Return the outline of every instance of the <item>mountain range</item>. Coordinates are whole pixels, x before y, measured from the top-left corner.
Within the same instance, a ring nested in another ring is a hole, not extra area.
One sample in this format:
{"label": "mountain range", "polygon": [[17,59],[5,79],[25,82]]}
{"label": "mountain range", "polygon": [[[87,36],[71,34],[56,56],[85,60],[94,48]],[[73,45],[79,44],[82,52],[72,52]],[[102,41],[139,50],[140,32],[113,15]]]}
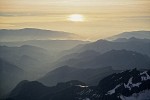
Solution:
{"label": "mountain range", "polygon": [[[88,50],[92,50],[97,52],[104,53],[111,50],[120,50],[125,49],[131,51],[135,51],[140,53],[145,54],[150,56],[150,39],[146,39],[146,41],[145,43],[145,39],[131,38],[127,40],[129,40],[130,41],[123,42],[119,42],[104,40],[100,39],[102,40],[97,40],[96,42],[88,43],[89,44],[84,44],[77,46],[76,47],[69,50],[63,52],[64,55],[74,53],[78,53],[83,52]],[[131,41],[132,40],[134,41]]]}
{"label": "mountain range", "polygon": [[42,66],[43,66],[47,63],[52,62],[53,58],[54,57],[50,55],[48,51],[42,48],[37,47],[28,45],[22,45],[24,46],[16,47],[0,46],[0,58],[4,59],[6,61],[11,63],[28,72],[32,74],[31,80],[33,77],[34,79],[38,77],[43,73],[44,74],[46,70],[47,69],[42,68]]}
{"label": "mountain range", "polygon": [[102,68],[110,66],[114,69],[120,70],[121,69],[130,69],[134,68],[143,69],[141,68],[149,69],[150,67],[150,57],[146,55],[141,54],[134,51],[122,50],[112,50],[105,53],[101,54],[94,51],[87,51],[79,53],[73,54],[73,57],[71,53],[71,55],[64,56],[53,65],[56,67],[58,67],[62,65],[67,65],[76,68]]}
{"label": "mountain range", "polygon": [[43,48],[50,52],[50,54],[54,56],[57,55],[59,54],[57,53],[64,51],[64,50],[68,50],[80,44],[84,44],[89,43],[89,41],[73,40],[30,40],[26,41],[22,41],[8,42],[0,42],[0,45],[3,46],[7,46],[12,47],[17,46],[19,47],[23,45],[29,45],[38,47]]}
{"label": "mountain range", "polygon": [[[113,100],[128,100],[132,99],[135,100],[135,98],[141,100],[149,98],[146,94],[150,93],[149,89],[150,79],[150,46],[149,31],[144,31],[126,32],[114,37],[116,38],[108,40],[98,40],[94,42],[83,41],[75,40],[49,40],[48,37],[54,38],[58,36],[66,37],[70,35],[73,36],[69,33],[66,33],[55,31],[37,29],[25,28],[27,29],[11,30],[0,30],[0,35],[4,39],[0,43],[0,93],[1,91],[0,97],[7,93],[6,98],[8,94],[7,100]],[[12,40],[5,42],[5,39],[12,39]],[[47,40],[43,40],[44,37]],[[19,40],[14,40],[16,38]]]}
{"label": "mountain range", "polygon": [[100,80],[109,75],[116,72],[118,72],[121,70],[114,70],[110,67],[101,68],[93,69],[88,68],[90,69],[73,68],[68,66],[65,66],[57,68],[56,69],[49,72],[41,78],[37,80],[47,86],[53,86],[60,82],[65,82],[73,80],[78,80],[83,82],[90,86],[97,85],[99,81]]}
{"label": "mountain range", "polygon": [[115,73],[111,75],[110,75],[99,82],[99,84],[95,86],[89,86],[85,85],[85,83],[78,81],[71,81],[64,83],[59,83],[55,86],[51,87],[44,86],[44,85],[38,82],[34,81],[31,82],[27,81],[23,81],[17,85],[15,89],[11,91],[11,92],[7,100],[61,100],[108,100],[149,100],[150,98],[149,94],[150,92],[150,85],[149,87],[150,81],[150,71],[148,70],[144,71],[140,71],[136,69],[132,69],[134,70],[127,70],[119,73]]}
{"label": "mountain range", "polygon": [[30,28],[25,28],[23,29],[1,29],[0,32],[0,40],[1,42],[5,42],[20,41],[35,40],[43,40],[58,39],[71,39],[77,37],[79,37],[75,34],[66,32],[58,31],[46,30],[42,29]]}
{"label": "mountain range", "polygon": [[0,92],[1,90],[0,95],[0,97],[5,94],[11,91],[16,85],[17,84],[21,81],[23,80],[21,79],[27,79],[25,78],[26,76],[25,77],[26,72],[25,71],[15,65],[12,64],[0,58]]}
{"label": "mountain range", "polygon": [[124,38],[128,39],[132,37],[142,39],[150,39],[150,31],[132,31],[130,32],[124,32],[120,34],[112,36],[112,37],[107,38],[107,40],[115,40],[119,38]]}

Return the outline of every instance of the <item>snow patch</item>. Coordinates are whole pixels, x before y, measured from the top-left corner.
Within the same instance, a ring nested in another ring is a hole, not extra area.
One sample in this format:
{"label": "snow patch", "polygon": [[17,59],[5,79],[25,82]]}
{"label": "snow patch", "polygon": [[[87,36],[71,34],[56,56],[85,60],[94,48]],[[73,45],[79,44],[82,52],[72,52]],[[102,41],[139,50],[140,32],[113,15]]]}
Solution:
{"label": "snow patch", "polygon": [[114,94],[116,89],[121,86],[120,84],[118,85],[113,89],[109,91],[108,91],[106,95],[110,95]]}
{"label": "snow patch", "polygon": [[130,90],[134,87],[138,87],[142,84],[140,83],[135,83],[137,84],[132,83],[132,81],[133,77],[131,77],[126,85],[124,82],[124,87],[129,89]]}
{"label": "snow patch", "polygon": [[150,80],[150,76],[148,75],[147,71],[143,71],[145,72],[140,73],[141,77],[142,82],[143,81]]}

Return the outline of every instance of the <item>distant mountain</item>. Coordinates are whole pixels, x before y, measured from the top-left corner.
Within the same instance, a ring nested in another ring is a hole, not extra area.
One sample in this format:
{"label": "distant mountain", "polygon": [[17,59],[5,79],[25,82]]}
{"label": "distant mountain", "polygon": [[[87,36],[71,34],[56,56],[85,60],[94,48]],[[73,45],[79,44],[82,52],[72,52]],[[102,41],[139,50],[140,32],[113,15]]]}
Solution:
{"label": "distant mountain", "polygon": [[126,38],[119,38],[115,40],[112,41],[116,42],[139,42],[146,43],[150,43],[150,39],[138,39],[134,37],[132,37],[128,39]]}
{"label": "distant mountain", "polygon": [[87,44],[80,45],[76,47],[71,49],[72,50],[68,50],[62,53],[62,54],[67,55],[65,54],[80,53],[86,51],[92,50],[93,51],[100,52],[101,54],[107,52],[111,50],[120,50],[124,49],[126,50],[140,52],[138,53],[149,55],[150,57],[150,39],[140,39],[132,38],[127,41],[125,42],[106,41],[108,40],[98,40],[98,41]]}
{"label": "distant mountain", "polygon": [[3,42],[19,41],[34,40],[43,40],[58,39],[72,39],[76,37],[78,37],[78,36],[72,33],[70,33],[59,31],[54,31],[41,29],[31,28],[25,28],[23,29],[1,29],[0,32],[0,41]]}
{"label": "distant mountain", "polygon": [[[55,61],[54,67],[57,67],[63,65],[67,65],[76,68],[102,68],[110,66],[114,69],[120,70],[121,69],[131,69],[135,68],[142,69],[150,69],[150,57],[146,55],[141,54],[133,51],[123,50],[112,50],[102,54],[96,52],[90,51],[88,51],[88,53],[83,52],[75,55],[74,56],[70,56],[73,54],[66,56],[62,57],[61,59],[65,58],[63,59],[65,60],[58,60],[56,63]],[[84,55],[85,53],[86,55],[86,56]]]}
{"label": "distant mountain", "polygon": [[64,56],[57,60],[60,61],[58,62],[65,61],[70,59],[74,59],[72,58],[76,59],[80,59],[85,60],[94,58],[99,55],[100,55],[100,53],[92,50],[88,50],[80,53],[75,53],[67,55]]}
{"label": "distant mountain", "polygon": [[[41,66],[44,64],[49,62],[52,61],[52,57],[47,50],[37,47],[28,45],[24,45],[20,47],[14,47],[0,46],[0,58],[1,58],[18,66],[24,70],[30,72],[36,72],[38,71],[39,73],[39,67],[41,72],[42,70]],[[44,68],[43,69],[44,71]]]}
{"label": "distant mountain", "polygon": [[51,66],[52,67],[53,65],[54,68],[59,67],[63,65],[67,65],[72,66],[76,65],[78,63],[92,60],[94,58],[100,55],[100,53],[92,50],[88,50],[80,53],[74,53],[70,54],[60,57],[57,61],[52,63]]}
{"label": "distant mountain", "polygon": [[45,49],[49,51],[50,51],[51,55],[53,55],[51,54],[57,55],[59,51],[60,53],[61,51],[70,49],[80,44],[85,44],[90,42],[88,41],[73,40],[29,40],[27,41],[23,41],[9,42],[0,42],[0,45],[3,46],[10,46],[8,47],[17,46],[28,45],[40,47]]}
{"label": "distant mountain", "polygon": [[0,97],[5,94],[9,92],[9,91],[15,87],[15,85],[19,84],[17,83],[19,82],[23,79],[27,79],[25,78],[26,76],[25,77],[26,72],[25,71],[18,67],[0,58]]}
{"label": "distant mountain", "polygon": [[107,38],[109,40],[114,40],[120,38],[124,38],[128,39],[132,37],[138,38],[141,39],[150,39],[150,31],[133,31],[131,32],[124,32],[118,35],[117,35]]}
{"label": "distant mountain", "polygon": [[118,70],[114,70],[110,67],[95,69],[86,69],[74,68],[66,66],[62,66],[64,67],[60,67],[52,71],[51,71],[37,81],[44,83],[42,84],[44,84],[48,86],[53,86],[55,85],[59,82],[66,82],[72,80],[78,80],[83,82],[87,84],[88,85],[97,85],[99,81],[100,80],[105,77],[115,72],[119,72],[119,70],[117,71]]}
{"label": "distant mountain", "polygon": [[16,87],[10,94],[8,99],[6,100],[149,100],[150,98],[149,94],[150,92],[150,71],[139,71],[135,69],[131,70],[124,71],[120,73],[115,73],[107,77],[100,81],[98,85],[90,87],[85,85],[84,83],[77,81],[71,81],[66,83],[62,83],[52,87],[47,87],[37,82],[30,82],[26,81],[22,82],[16,86]]}

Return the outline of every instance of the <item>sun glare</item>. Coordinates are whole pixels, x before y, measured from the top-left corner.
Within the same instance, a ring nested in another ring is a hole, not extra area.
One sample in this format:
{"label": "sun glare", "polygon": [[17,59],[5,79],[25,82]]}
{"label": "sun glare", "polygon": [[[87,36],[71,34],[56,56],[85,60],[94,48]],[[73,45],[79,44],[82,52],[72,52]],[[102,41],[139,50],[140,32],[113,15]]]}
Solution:
{"label": "sun glare", "polygon": [[80,14],[71,14],[73,15],[69,15],[68,20],[71,21],[76,22],[80,22],[84,21],[84,16]]}

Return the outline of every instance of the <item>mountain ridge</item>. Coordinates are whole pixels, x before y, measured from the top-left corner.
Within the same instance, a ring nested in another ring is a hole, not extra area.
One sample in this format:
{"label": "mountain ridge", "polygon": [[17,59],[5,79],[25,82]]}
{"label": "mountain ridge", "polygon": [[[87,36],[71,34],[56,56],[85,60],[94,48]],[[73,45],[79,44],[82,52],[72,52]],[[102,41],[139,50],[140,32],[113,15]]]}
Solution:
{"label": "mountain ridge", "polygon": [[72,33],[60,31],[55,31],[42,29],[32,28],[25,28],[23,29],[0,29],[0,38],[1,42],[4,41],[5,41],[5,42],[9,40],[13,41],[17,41],[21,40],[20,41],[30,40],[34,40],[41,39],[39,40],[48,39],[49,41],[50,37],[52,39],[66,39],[64,38],[68,39],[71,38],[78,37],[77,35]]}
{"label": "mountain ridge", "polygon": [[124,38],[128,39],[132,37],[138,38],[141,39],[150,39],[150,31],[146,31],[142,30],[144,31],[138,31],[124,32],[117,35],[111,36],[113,37],[108,37],[107,40],[114,40],[118,38]]}
{"label": "mountain ridge", "polygon": [[[94,51],[89,51],[87,52],[92,52],[90,56],[90,53],[86,54],[85,58],[84,56],[81,56],[87,51],[83,52],[74,54],[74,56],[70,55],[66,56],[64,56],[59,60],[55,62],[53,66],[56,67],[63,65],[67,65],[76,68],[101,68],[109,66],[111,66],[115,69],[132,69],[131,66],[134,68],[136,67],[141,69],[142,68],[150,68],[150,57],[146,55],[133,51],[129,51],[124,49],[122,50],[111,50],[102,54],[99,53]],[[64,60],[60,60],[63,59],[64,57]]]}
{"label": "mountain ridge", "polygon": [[96,80],[100,80],[106,76],[111,74],[115,72],[119,72],[121,70],[114,70],[110,67],[100,68],[94,69],[90,68],[92,69],[88,68],[88,69],[75,68],[67,66],[64,66],[57,68],[49,72],[45,75],[39,79],[36,81],[38,81],[48,86],[53,86],[57,84],[59,82],[64,82],[72,80],[78,80],[83,82],[87,84],[88,85],[95,85],[99,82]]}
{"label": "mountain ridge", "polygon": [[1,94],[0,92],[0,97],[7,94],[9,92],[14,88],[16,84],[19,84],[17,83],[21,81],[21,80],[26,78],[26,74],[28,73],[19,67],[9,62],[4,60],[5,59],[0,58],[0,88]]}
{"label": "mountain ridge", "polygon": [[[55,100],[99,100],[112,100],[110,99],[117,100],[131,100],[126,98],[143,98],[139,100],[150,99],[149,95],[145,92],[148,91],[150,91],[150,86],[147,84],[150,84],[150,70],[140,71],[136,69],[131,69],[133,70],[129,70],[123,71],[119,73],[115,73],[106,77],[102,80],[100,81],[98,85],[90,87],[91,86],[86,86],[84,83],[77,81],[74,82],[78,84],[71,83],[74,81],[67,82],[65,83],[61,83],[61,85],[57,85],[52,87],[47,87],[46,89],[40,90],[42,91],[46,91],[47,93],[44,92],[39,95],[37,95],[38,93],[38,91],[34,91],[40,89],[35,84],[33,89],[30,85],[26,88],[25,87],[30,84],[33,85],[32,82],[27,82],[27,84],[22,86],[23,87],[19,88],[21,92],[15,92],[16,88],[11,92],[8,99],[7,100],[15,99],[16,100],[44,100],[50,100],[48,99]],[[28,94],[25,93],[28,92]],[[44,86],[43,84],[42,87]],[[48,89],[47,91],[45,90]],[[144,94],[146,95],[141,95]]]}

